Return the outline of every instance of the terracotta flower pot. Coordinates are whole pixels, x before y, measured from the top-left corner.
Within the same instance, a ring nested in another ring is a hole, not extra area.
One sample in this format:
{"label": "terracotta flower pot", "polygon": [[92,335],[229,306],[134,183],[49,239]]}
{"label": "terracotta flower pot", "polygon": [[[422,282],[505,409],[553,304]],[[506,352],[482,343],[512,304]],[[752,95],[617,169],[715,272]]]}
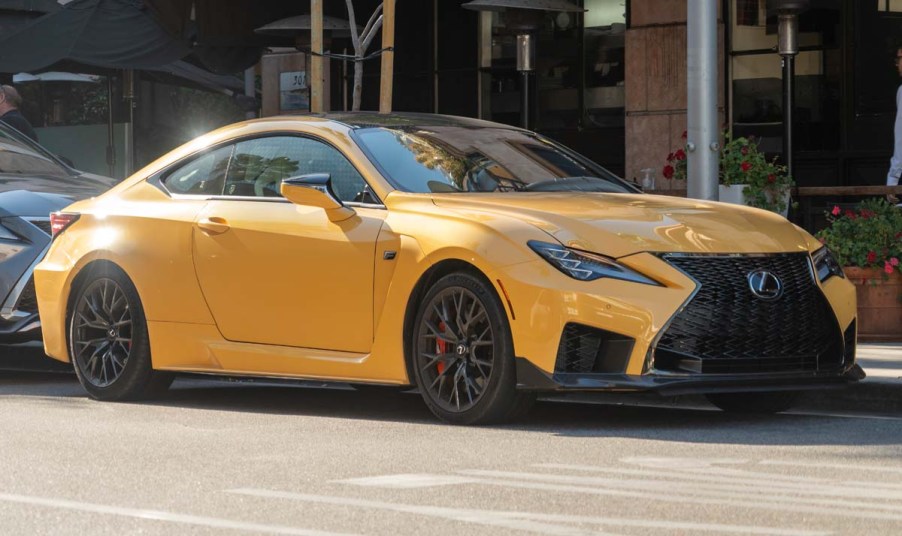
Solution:
{"label": "terracotta flower pot", "polygon": [[892,274],[885,274],[882,269],[874,268],[844,267],[844,271],[847,277],[856,287],[858,307],[858,337],[860,341],[902,341],[902,274],[897,270]]}

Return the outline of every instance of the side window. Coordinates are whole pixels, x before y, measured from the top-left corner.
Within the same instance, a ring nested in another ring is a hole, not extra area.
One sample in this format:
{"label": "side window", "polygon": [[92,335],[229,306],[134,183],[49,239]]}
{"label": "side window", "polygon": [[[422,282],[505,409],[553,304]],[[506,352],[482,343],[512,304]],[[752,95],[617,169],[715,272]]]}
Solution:
{"label": "side window", "polygon": [[365,195],[365,181],[345,157],[337,150],[327,144],[308,138],[280,136],[255,139],[238,143],[226,180],[225,195],[242,196],[271,197],[280,196],[280,184],[283,179],[296,176],[315,173],[327,173],[331,175],[333,188],[340,200],[348,202],[362,199]]}
{"label": "side window", "polygon": [[204,195],[222,195],[226,172],[233,146],[227,146],[208,153],[197,158],[167,175],[163,183],[170,192],[177,194]]}

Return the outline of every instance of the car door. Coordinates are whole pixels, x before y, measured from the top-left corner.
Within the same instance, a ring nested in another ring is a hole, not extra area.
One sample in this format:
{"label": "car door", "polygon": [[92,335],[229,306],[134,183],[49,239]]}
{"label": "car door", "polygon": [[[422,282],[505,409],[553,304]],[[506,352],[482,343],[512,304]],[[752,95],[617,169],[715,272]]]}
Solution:
{"label": "car door", "polygon": [[366,353],[371,349],[373,337],[373,279],[375,244],[386,213],[383,209],[358,207],[356,215],[341,222],[331,222],[323,209],[296,205],[282,198],[278,189],[283,178],[312,173],[330,173],[337,196],[344,201],[352,201],[366,191],[366,182],[340,151],[323,141],[307,137],[281,135],[246,140],[236,144],[224,186],[224,195],[210,199],[196,223],[194,253],[197,277],[218,328],[225,338],[232,341]]}

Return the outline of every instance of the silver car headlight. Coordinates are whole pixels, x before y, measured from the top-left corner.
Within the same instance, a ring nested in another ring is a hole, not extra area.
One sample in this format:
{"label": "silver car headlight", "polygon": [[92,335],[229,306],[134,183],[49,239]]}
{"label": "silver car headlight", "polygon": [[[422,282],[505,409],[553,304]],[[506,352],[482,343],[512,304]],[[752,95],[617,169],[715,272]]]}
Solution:
{"label": "silver car headlight", "polygon": [[660,286],[659,283],[609,258],[599,255],[571,249],[558,244],[542,242],[533,240],[528,242],[529,247],[558,270],[575,279],[585,281],[590,281],[602,278],[609,278],[651,285]]}
{"label": "silver car headlight", "polygon": [[812,253],[812,260],[814,264],[816,274],[820,283],[833,276],[837,276],[843,278],[845,277],[842,268],[828,248],[825,246]]}

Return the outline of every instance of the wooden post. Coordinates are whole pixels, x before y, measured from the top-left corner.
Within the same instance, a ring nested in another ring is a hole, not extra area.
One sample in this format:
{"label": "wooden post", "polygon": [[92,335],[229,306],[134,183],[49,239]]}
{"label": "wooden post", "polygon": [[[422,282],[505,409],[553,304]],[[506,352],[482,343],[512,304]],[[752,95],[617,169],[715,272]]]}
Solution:
{"label": "wooden post", "polygon": [[322,0],[311,0],[311,56],[309,76],[310,98],[310,104],[311,112],[316,113],[324,112],[323,101],[323,8]]}
{"label": "wooden post", "polygon": [[[393,51],[385,51],[382,56],[381,63],[380,113],[390,113],[392,109],[393,77],[393,72],[394,56]],[[395,8],[396,0],[384,0],[383,5],[382,49],[394,48],[395,20]]]}

